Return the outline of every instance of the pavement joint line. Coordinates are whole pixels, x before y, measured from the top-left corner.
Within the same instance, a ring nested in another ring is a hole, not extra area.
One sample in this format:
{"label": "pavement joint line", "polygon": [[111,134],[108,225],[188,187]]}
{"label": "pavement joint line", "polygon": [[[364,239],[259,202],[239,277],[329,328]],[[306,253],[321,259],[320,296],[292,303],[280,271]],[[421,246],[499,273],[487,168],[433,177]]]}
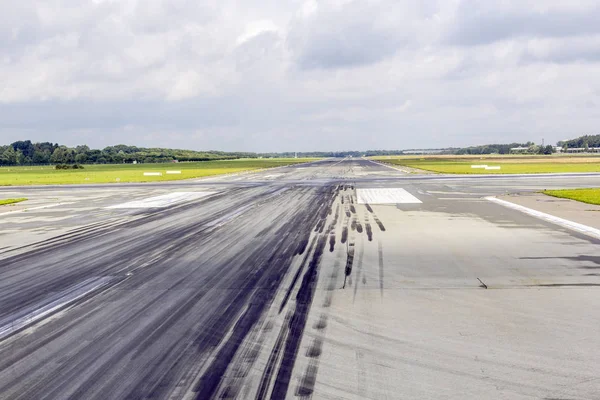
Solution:
{"label": "pavement joint line", "polygon": [[490,196],[485,198],[486,200],[529,215],[543,220],[586,235],[600,240],[600,229],[598,229],[549,214],[526,207],[504,200]]}

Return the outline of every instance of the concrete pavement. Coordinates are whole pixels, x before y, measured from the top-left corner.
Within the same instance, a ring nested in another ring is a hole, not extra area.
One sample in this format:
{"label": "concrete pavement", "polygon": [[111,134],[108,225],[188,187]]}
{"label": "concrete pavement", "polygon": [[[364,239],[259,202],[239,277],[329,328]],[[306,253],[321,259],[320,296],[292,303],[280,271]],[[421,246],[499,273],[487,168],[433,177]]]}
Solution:
{"label": "concrete pavement", "polygon": [[[472,399],[593,399],[600,394],[600,313],[598,240],[485,200],[489,196],[551,188],[599,186],[599,175],[516,177],[413,176],[362,159],[346,159],[227,177],[164,184],[79,187],[1,188],[0,192],[31,199],[31,210],[0,215],[0,399],[294,398],[359,399],[407,398]],[[358,204],[357,189],[386,189],[386,199],[403,189],[399,203],[376,204],[378,191],[370,191],[369,204]],[[141,208],[114,208],[133,201]],[[198,192],[207,196],[175,195]],[[421,202],[402,202],[413,197]]]}

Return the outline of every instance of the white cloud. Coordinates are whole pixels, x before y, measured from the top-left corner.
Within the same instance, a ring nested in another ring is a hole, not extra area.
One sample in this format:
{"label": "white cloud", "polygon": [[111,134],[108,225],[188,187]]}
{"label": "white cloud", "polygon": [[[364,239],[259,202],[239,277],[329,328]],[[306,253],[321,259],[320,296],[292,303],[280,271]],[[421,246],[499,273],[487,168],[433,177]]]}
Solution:
{"label": "white cloud", "polygon": [[275,33],[279,32],[279,28],[277,26],[273,21],[267,20],[259,20],[257,21],[252,21],[247,24],[244,32],[237,38],[236,43],[238,45],[242,44],[255,37],[261,34],[266,33]]}

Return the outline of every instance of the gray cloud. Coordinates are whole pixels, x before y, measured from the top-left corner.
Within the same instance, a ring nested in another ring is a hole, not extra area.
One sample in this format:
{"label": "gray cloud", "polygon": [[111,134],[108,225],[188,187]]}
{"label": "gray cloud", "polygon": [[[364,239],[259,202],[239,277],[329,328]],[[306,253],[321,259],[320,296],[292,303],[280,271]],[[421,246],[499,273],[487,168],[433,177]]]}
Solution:
{"label": "gray cloud", "polygon": [[596,4],[576,9],[560,9],[538,10],[519,6],[517,2],[513,7],[500,8],[493,2],[479,0],[472,2],[463,2],[459,8],[455,20],[446,39],[447,43],[462,45],[477,45],[486,44],[517,37],[558,37],[582,35],[600,33],[600,7]]}
{"label": "gray cloud", "polygon": [[299,66],[306,69],[319,68],[334,68],[360,66],[375,63],[393,55],[404,42],[399,30],[378,20],[377,16],[386,11],[381,5],[374,6],[365,2],[351,2],[339,7],[331,8],[324,10],[317,10],[312,14],[293,24],[287,40]]}
{"label": "gray cloud", "polygon": [[591,36],[572,38],[564,38],[545,40],[536,40],[528,43],[521,60],[525,63],[535,62],[540,63],[556,63],[560,64],[579,63],[596,63],[600,62],[600,35]]}
{"label": "gray cloud", "polygon": [[593,105],[600,104],[600,38],[596,0],[538,2],[531,0],[492,2],[483,1],[309,0],[258,0],[250,4],[236,0],[148,0],[141,2],[130,0],[54,0],[46,2],[26,1],[0,4],[0,142],[28,139],[103,147],[120,142],[143,146],[167,146],[203,149],[269,151],[286,150],[393,148],[464,145],[493,142],[545,139],[551,141],[598,129],[600,117]]}

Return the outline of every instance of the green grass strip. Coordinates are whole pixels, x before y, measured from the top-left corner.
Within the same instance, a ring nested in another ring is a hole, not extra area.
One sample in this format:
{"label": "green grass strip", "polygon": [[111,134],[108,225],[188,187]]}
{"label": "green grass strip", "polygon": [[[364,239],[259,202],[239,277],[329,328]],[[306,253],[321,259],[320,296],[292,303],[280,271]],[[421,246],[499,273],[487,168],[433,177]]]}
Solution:
{"label": "green grass strip", "polygon": [[4,205],[13,204],[25,201],[28,199],[26,198],[17,198],[13,199],[3,199],[5,200],[0,199],[0,205]]}
{"label": "green grass strip", "polygon": [[589,204],[600,205],[600,188],[594,188],[592,189],[579,189],[557,190],[549,190],[543,191],[544,194],[555,197],[574,200]]}
{"label": "green grass strip", "polygon": [[[533,158],[521,160],[515,160],[513,163],[510,158],[495,158],[463,160],[458,158],[454,159],[436,159],[432,158],[414,159],[392,158],[379,157],[381,158],[372,158],[377,161],[439,173],[452,174],[526,174],[549,173],[575,173],[600,172],[600,158],[589,158],[589,162],[565,162],[564,158],[555,160],[562,162],[552,162],[553,158],[548,158],[548,162],[539,162],[539,159]],[[484,165],[500,167],[500,169],[487,170],[482,168],[472,168],[473,165]]]}
{"label": "green grass strip", "polygon": [[[198,162],[135,164],[85,165],[83,169],[56,170],[54,166],[32,166],[4,167],[0,168],[0,186],[41,185],[86,184],[138,182],[155,182],[179,180],[259,170],[313,161],[318,159],[299,159],[282,158],[278,159],[246,159]],[[163,174],[158,176],[144,176],[144,172],[151,172]],[[179,174],[167,174],[167,171],[179,171]]]}

